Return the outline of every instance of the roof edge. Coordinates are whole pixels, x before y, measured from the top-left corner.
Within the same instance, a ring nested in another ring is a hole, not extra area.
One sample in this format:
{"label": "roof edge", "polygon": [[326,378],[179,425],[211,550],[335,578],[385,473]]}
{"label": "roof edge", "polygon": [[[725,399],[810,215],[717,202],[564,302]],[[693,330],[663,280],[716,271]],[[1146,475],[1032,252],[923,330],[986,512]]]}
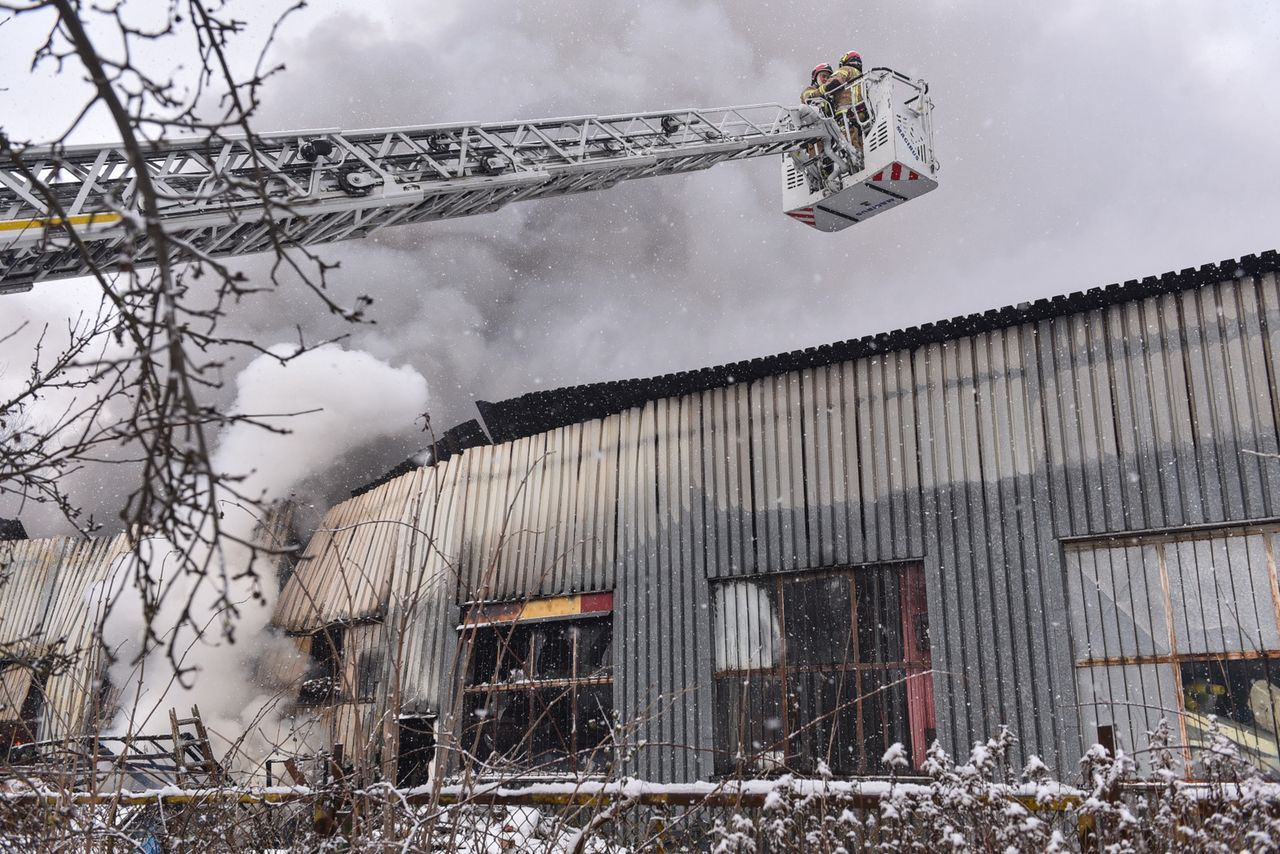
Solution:
{"label": "roof edge", "polygon": [[705,368],[650,377],[595,383],[534,392],[497,402],[479,401],[475,402],[493,443],[502,443],[571,424],[612,415],[657,399],[680,396],[804,369],[850,361],[872,355],[924,346],[1046,319],[1070,315],[1155,296],[1280,270],[1280,256],[1275,249],[1242,257],[1090,289],[834,343]]}

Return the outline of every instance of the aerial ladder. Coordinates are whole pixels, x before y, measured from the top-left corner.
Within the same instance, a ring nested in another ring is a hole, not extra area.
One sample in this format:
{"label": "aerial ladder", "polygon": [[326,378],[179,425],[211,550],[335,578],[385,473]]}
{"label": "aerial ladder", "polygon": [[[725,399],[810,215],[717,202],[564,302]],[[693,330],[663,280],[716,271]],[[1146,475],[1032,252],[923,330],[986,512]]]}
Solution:
{"label": "aerial ladder", "polygon": [[[445,124],[349,131],[330,129],[261,134],[248,138],[171,139],[147,147],[143,164],[159,197],[159,218],[180,260],[250,255],[282,245],[312,246],[360,238],[386,227],[454,218],[495,211],[510,203],[605,189],[627,180],[688,173],[728,161],[782,155],[783,212],[820,231],[838,231],[937,187],[928,85],[882,67],[861,78],[869,112],[858,151],[834,118],[814,106],[773,104],[511,122]],[[0,168],[0,293],[28,291],[35,282],[111,271],[124,259],[134,267],[156,263],[137,225],[136,164],[119,144],[18,149]]]}

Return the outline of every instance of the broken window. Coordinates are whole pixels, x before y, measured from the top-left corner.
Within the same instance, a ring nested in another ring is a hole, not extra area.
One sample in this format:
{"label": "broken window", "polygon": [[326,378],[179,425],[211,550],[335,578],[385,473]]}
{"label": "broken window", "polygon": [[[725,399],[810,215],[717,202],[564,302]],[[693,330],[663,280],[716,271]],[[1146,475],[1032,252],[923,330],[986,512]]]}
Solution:
{"label": "broken window", "polygon": [[1252,659],[1207,658],[1180,661],[1179,667],[1188,744],[1193,748],[1204,749],[1210,747],[1212,720],[1220,733],[1235,743],[1241,756],[1272,776],[1280,775],[1280,659],[1263,657]]}
{"label": "broken window", "polygon": [[837,775],[884,773],[879,759],[893,742],[903,743],[913,764],[919,765],[935,728],[922,569],[917,565],[886,565],[725,582],[714,587],[716,773],[749,776],[784,771],[813,774],[824,765]]}
{"label": "broken window", "polygon": [[396,785],[404,789],[424,785],[430,781],[431,773],[431,765],[435,750],[434,716],[404,716],[399,719],[398,744],[398,753],[396,771]]}
{"label": "broken window", "polygon": [[514,765],[524,773],[589,773],[603,770],[610,757],[613,700],[611,595],[605,601],[596,596],[593,607],[600,608],[602,600],[609,609],[583,614],[582,596],[540,601],[498,621],[486,621],[484,610],[474,609],[464,627],[464,640],[469,642],[470,656],[464,693],[466,722],[462,747],[488,770]]}
{"label": "broken window", "polygon": [[1280,545],[1280,528],[1241,528],[1072,542],[1065,552],[1082,729],[1110,749],[1125,751],[1143,767],[1150,761],[1149,736],[1164,718],[1174,730],[1173,741],[1184,765],[1197,775],[1213,729],[1236,744],[1238,754],[1275,779],[1280,777],[1280,624],[1280,592],[1276,587],[1274,556]]}
{"label": "broken window", "polygon": [[305,681],[301,685],[298,702],[302,705],[320,705],[337,698],[339,694],[344,634],[341,626],[330,626],[317,632],[310,637],[310,663]]}
{"label": "broken window", "polygon": [[45,690],[50,671],[47,662],[40,660],[0,660],[0,760],[14,761],[18,758],[14,752],[16,748],[33,743],[37,739],[39,722],[45,703]]}

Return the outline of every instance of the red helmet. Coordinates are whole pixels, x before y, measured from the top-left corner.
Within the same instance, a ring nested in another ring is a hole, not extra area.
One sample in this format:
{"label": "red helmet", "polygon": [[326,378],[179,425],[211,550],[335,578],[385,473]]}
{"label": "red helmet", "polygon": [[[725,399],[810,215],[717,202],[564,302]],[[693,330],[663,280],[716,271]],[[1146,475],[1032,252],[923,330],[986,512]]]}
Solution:
{"label": "red helmet", "polygon": [[831,64],[823,62],[817,65],[813,69],[811,75],[811,83],[816,83],[819,74],[824,72],[828,74],[834,73]]}
{"label": "red helmet", "polygon": [[842,55],[840,62],[840,66],[851,66],[857,68],[860,72],[862,69],[862,61],[860,55],[854,51],[849,51]]}

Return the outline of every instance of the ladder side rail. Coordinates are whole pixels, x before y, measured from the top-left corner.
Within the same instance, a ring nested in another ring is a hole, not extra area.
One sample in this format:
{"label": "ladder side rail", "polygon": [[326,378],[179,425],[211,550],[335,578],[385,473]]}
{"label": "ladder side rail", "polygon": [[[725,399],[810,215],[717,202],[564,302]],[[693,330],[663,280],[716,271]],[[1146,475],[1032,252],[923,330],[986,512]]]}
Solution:
{"label": "ladder side rail", "polygon": [[[516,123],[441,125],[383,131],[326,132],[335,154],[312,164],[302,157],[305,137],[294,132],[266,136],[255,155],[243,139],[184,141],[171,151],[150,151],[143,166],[160,179],[166,202],[164,213],[176,242],[193,253],[226,257],[271,248],[270,231],[261,224],[262,193],[266,191],[285,239],[311,245],[361,237],[380,227],[489,212],[513,201],[602,189],[630,179],[705,169],[714,164],[789,150],[828,133],[819,118],[776,104]],[[59,185],[80,211],[122,206],[131,200],[135,183],[129,162],[118,146],[80,147],[70,180]],[[25,249],[2,248],[0,258],[9,268],[0,281],[0,291],[17,289],[38,279],[89,273],[90,265],[40,227]],[[371,170],[381,178],[381,186],[367,196],[353,199],[337,187],[337,171],[354,166]],[[20,198],[27,187],[0,168],[0,182],[13,192],[9,213],[47,215],[47,207],[36,197]],[[118,256],[131,240],[117,228],[114,236],[81,230],[98,260]],[[482,158],[501,156],[511,167],[496,177],[478,175]],[[47,175],[62,167],[42,160],[38,167]],[[137,257],[136,264],[154,263],[154,259]],[[13,235],[0,234],[0,247]]]}

